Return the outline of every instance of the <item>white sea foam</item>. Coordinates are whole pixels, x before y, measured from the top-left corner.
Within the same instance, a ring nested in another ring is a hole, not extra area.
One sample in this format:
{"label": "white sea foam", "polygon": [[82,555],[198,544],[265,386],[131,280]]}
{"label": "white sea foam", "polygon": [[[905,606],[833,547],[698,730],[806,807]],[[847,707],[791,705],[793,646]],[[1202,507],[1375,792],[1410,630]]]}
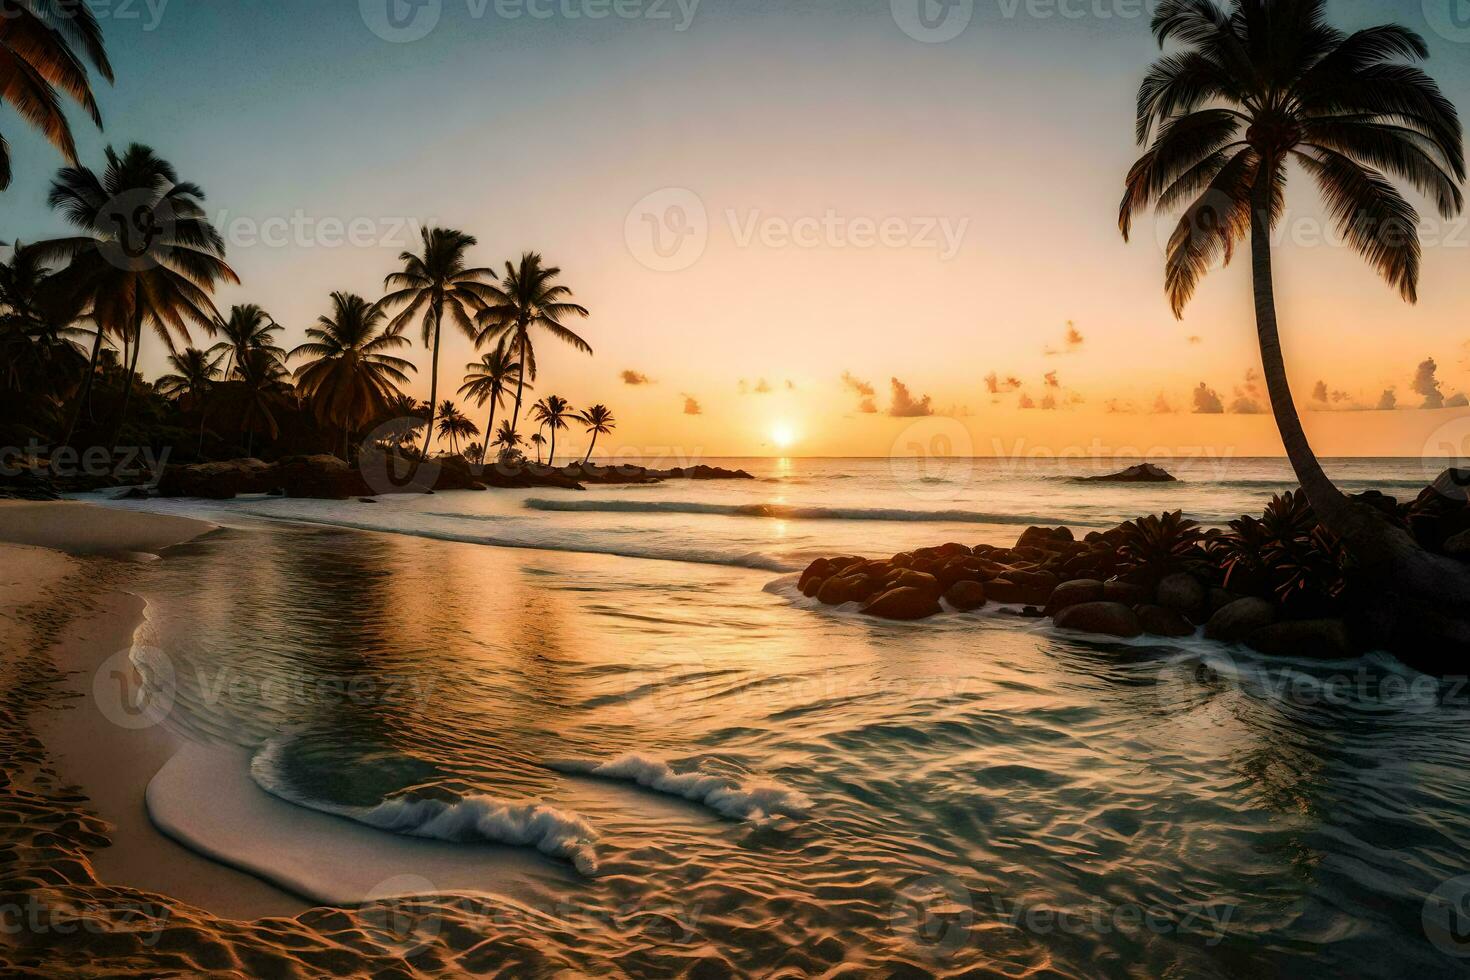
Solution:
{"label": "white sea foam", "polygon": [[559,772],[632,782],[647,789],[701,803],[726,818],[758,822],[777,816],[804,817],[813,805],[804,794],[770,781],[750,781],[742,783],[730,778],[694,771],[676,774],[664,761],[638,754],[628,754],[608,762],[589,760],[564,760],[547,762],[548,767]]}
{"label": "white sea foam", "polygon": [[280,775],[279,756],[283,743],[275,740],[262,748],[251,761],[251,775],[255,782],[267,792],[292,804],[343,818],[394,834],[458,843],[494,843],[533,848],[546,855],[570,861],[580,873],[591,876],[597,873],[596,830],[577,814],[546,805],[507,802],[487,795],[466,796],[452,801],[422,798],[391,798],[370,807],[348,806],[305,797],[293,791]]}
{"label": "white sea foam", "polygon": [[1028,514],[985,513],[969,510],[916,510],[900,508],[879,508],[804,506],[764,502],[735,504],[683,501],[580,499],[575,500],[530,498],[524,502],[525,508],[544,512],[681,514],[762,518],[785,520],[828,520],[902,522],[933,522],[979,524],[1006,524],[1025,525],[1062,523],[1059,517]]}

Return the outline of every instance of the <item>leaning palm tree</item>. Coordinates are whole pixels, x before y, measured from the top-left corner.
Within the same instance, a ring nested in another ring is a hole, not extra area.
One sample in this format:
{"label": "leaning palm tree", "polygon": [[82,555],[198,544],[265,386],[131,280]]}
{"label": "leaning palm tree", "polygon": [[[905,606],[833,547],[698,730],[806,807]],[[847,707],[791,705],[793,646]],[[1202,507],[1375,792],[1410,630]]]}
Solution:
{"label": "leaning palm tree", "polygon": [[384,331],[386,314],[358,295],[340,292],[332,293],[332,313],[319,317],[317,326],[306,330],[308,341],[292,350],[288,356],[311,358],[297,368],[294,375],[300,395],[311,403],[315,416],[321,423],[342,429],[342,458],[348,458],[353,432],[364,428],[383,414],[398,391],[398,385],[408,383],[407,371],[416,370],[413,364],[388,352],[411,344],[403,335]]}
{"label": "leaning palm tree", "polygon": [[475,398],[476,404],[482,407],[488,402],[490,407],[485,433],[495,431],[495,416],[498,407],[502,406],[512,377],[518,376],[522,364],[510,357],[504,344],[500,344],[490,353],[483,355],[480,361],[467,364],[464,383],[459,390],[459,395]]}
{"label": "leaning palm tree", "polygon": [[469,337],[476,336],[472,317],[493,297],[485,281],[494,277],[491,269],[467,267],[465,259],[467,251],[478,243],[474,237],[452,229],[422,229],[422,255],[405,251],[399,256],[404,269],[385,278],[385,289],[393,290],[378,303],[380,309],[404,308],[390,322],[389,330],[397,334],[414,321],[421,321],[423,345],[431,350],[431,382],[427,428],[422,456],[427,457],[434,432],[434,408],[437,398],[438,368],[442,328],[446,317]]}
{"label": "leaning palm tree", "polygon": [[509,420],[502,420],[501,426],[496,432],[493,445],[498,448],[498,458],[503,462],[509,462],[516,461],[519,455],[519,447],[523,444],[523,440]]}
{"label": "leaning palm tree", "polygon": [[502,342],[522,366],[517,373],[517,389],[512,424],[517,428],[527,379],[535,380],[537,372],[532,332],[539,329],[585,353],[592,354],[592,347],[562,322],[571,317],[585,318],[590,315],[587,309],[570,301],[572,294],[570,288],[553,282],[562,273],[558,267],[544,267],[540,253],[523,253],[518,266],[506,261],[504,275],[498,285],[489,287],[494,299],[478,314],[477,321],[481,329],[476,339],[477,347],[491,341]]}
{"label": "leaning palm tree", "polygon": [[155,381],[155,388],[160,395],[175,400],[184,410],[199,410],[200,418],[197,455],[202,455],[202,446],[208,410],[208,399],[216,383],[222,376],[220,357],[193,347],[189,347],[179,353],[170,355],[168,361],[175,373],[162,376]]}
{"label": "leaning palm tree", "polygon": [[[101,118],[82,55],[108,83],[113,81],[113,72],[104,48],[101,29],[89,5],[71,0],[3,0],[0,11],[0,105],[9,105],[19,116],[38,130],[73,166],[78,162],[72,131],[60,103],[58,89],[73,98],[100,128]],[[9,187],[12,178],[8,145],[0,139],[0,191]]]}
{"label": "leaning palm tree", "polygon": [[438,432],[441,439],[448,439],[451,455],[457,455],[459,450],[459,440],[463,438],[471,438],[480,433],[478,427],[464,415],[452,401],[446,400],[438,408]]}
{"label": "leaning palm tree", "polygon": [[225,353],[223,372],[229,378],[234,372],[234,365],[243,359],[251,349],[267,350],[279,360],[286,358],[286,352],[274,343],[274,336],[281,328],[265,310],[253,303],[233,306],[227,318],[216,318],[213,332],[223,335],[223,339],[211,348],[211,353]]}
{"label": "leaning palm tree", "polygon": [[543,464],[543,448],[547,443],[547,438],[539,431],[532,434],[529,440],[530,444],[535,447],[538,465]]}
{"label": "leaning palm tree", "polygon": [[[212,333],[218,314],[209,296],[218,281],[240,282],[224,260],[224,241],[204,215],[202,189],[191,183],[179,183],[174,168],[148,148],[135,143],[119,156],[110,146],[106,151],[107,166],[100,176],[84,166],[62,169],[53,183],[48,200],[81,234],[36,244],[42,260],[68,260],[70,264],[57,274],[59,286],[90,306],[97,329],[89,367],[63,443],[69,443],[90,393],[106,333],[132,343],[132,354],[124,378],[135,376],[142,331],[149,325],[172,351],[176,336],[188,342],[191,322]],[[113,438],[121,432],[133,384],[127,383]]]}
{"label": "leaning palm tree", "polygon": [[569,428],[568,420],[573,417],[571,407],[565,399],[554,395],[550,395],[537,402],[532,411],[532,417],[539,423],[541,428],[550,429],[550,445],[547,461],[547,465],[554,465],[556,434],[559,430],[565,430]]}
{"label": "leaning palm tree", "polygon": [[606,406],[598,404],[577,415],[576,419],[583,424],[592,438],[583,462],[584,468],[588,463],[595,447],[598,436],[610,434],[616,426],[616,421],[611,412]]}
{"label": "leaning palm tree", "polygon": [[1203,274],[1219,260],[1229,261],[1238,243],[1250,235],[1258,339],[1273,413],[1289,459],[1319,521],[1342,538],[1356,560],[1401,594],[1407,591],[1435,599],[1463,641],[1470,642],[1470,626],[1452,605],[1470,603],[1470,580],[1463,567],[1424,552],[1376,511],[1345,496],[1324,473],[1303,432],[1287,377],[1279,339],[1273,288],[1271,230],[1283,213],[1287,162],[1292,161],[1315,179],[1344,237],[1410,304],[1416,300],[1420,261],[1417,213],[1389,180],[1397,177],[1430,199],[1446,219],[1462,211],[1465,165],[1459,116],[1433,80],[1410,62],[1427,59],[1428,49],[1417,33],[1395,25],[1377,26],[1346,35],[1324,23],[1325,0],[1234,0],[1227,12],[1208,0],[1161,0],[1152,24],[1159,43],[1180,45],[1150,68],[1139,91],[1137,133],[1140,144],[1152,142],[1128,174],[1119,225],[1126,239],[1135,213],[1150,206],[1166,211],[1185,207],[1167,248],[1166,286],[1174,312],[1179,317]]}

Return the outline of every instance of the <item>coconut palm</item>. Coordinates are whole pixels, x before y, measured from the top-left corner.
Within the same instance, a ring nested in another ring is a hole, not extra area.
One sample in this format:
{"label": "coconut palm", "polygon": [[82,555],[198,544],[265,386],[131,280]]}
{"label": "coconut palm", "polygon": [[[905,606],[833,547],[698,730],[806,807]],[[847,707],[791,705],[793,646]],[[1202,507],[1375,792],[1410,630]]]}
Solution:
{"label": "coconut palm", "polygon": [[541,428],[550,430],[550,447],[547,459],[547,465],[554,465],[556,438],[557,431],[569,429],[569,419],[573,418],[572,409],[566,400],[554,395],[550,395],[537,402],[532,411],[532,417],[539,423]]}
{"label": "coconut palm", "polygon": [[422,229],[423,252],[419,256],[405,250],[399,257],[404,269],[385,278],[385,289],[393,290],[378,303],[381,309],[404,308],[392,319],[389,329],[396,334],[416,320],[421,321],[423,345],[432,350],[431,369],[430,409],[422,455],[426,457],[434,431],[434,406],[437,399],[438,364],[443,323],[446,317],[469,337],[476,336],[472,317],[493,297],[485,280],[494,278],[491,269],[466,267],[465,254],[478,243],[474,237],[452,229]]}
{"label": "coconut palm", "polygon": [[[68,0],[3,0],[0,11],[0,105],[9,105],[19,116],[34,127],[74,166],[78,159],[71,129],[60,103],[60,91],[74,99],[100,128],[101,119],[83,58],[108,82],[113,82],[113,72],[104,48],[101,29],[89,5]],[[12,176],[8,145],[0,139],[0,191],[9,187]]]}
{"label": "coconut palm", "polygon": [[[1280,344],[1274,298],[1270,231],[1283,214],[1287,161],[1293,161],[1315,180],[1346,241],[1410,304],[1416,300],[1420,261],[1417,213],[1390,180],[1396,177],[1430,199],[1446,219],[1461,212],[1465,164],[1458,113],[1430,77],[1412,63],[1429,55],[1422,37],[1402,27],[1387,24],[1346,35],[1324,22],[1325,0],[1234,0],[1227,12],[1208,0],[1161,0],[1152,24],[1160,46],[1175,41],[1179,49],[1161,58],[1147,73],[1139,93],[1137,133],[1140,144],[1152,142],[1128,174],[1119,222],[1126,239],[1135,213],[1153,205],[1163,211],[1185,208],[1166,250],[1166,286],[1174,312],[1179,317],[1203,274],[1250,235],[1258,340],[1275,421],[1297,477],[1321,523],[1343,538],[1356,559],[1404,592],[1405,588],[1465,607],[1470,601],[1470,581],[1463,568],[1428,555],[1370,508],[1348,499],[1325,474],[1303,432],[1287,377]],[[1460,638],[1470,643],[1470,625],[1452,611]]]}
{"label": "coconut palm", "polygon": [[466,459],[470,462],[476,465],[483,465],[485,458],[486,448],[481,442],[471,442],[465,449],[464,454]]}
{"label": "coconut palm", "polygon": [[376,434],[381,440],[394,447],[401,450],[415,439],[417,434],[425,425],[429,408],[409,395],[400,392],[392,396],[377,420]]}
{"label": "coconut palm", "polygon": [[483,407],[488,402],[490,407],[487,425],[484,431],[489,433],[494,431],[496,410],[503,404],[511,378],[519,375],[521,364],[510,357],[504,344],[500,344],[490,353],[483,355],[480,361],[467,364],[464,383],[459,390],[459,395],[476,398],[476,405]]}
{"label": "coconut palm", "polygon": [[587,309],[570,301],[572,293],[569,288],[554,282],[561,272],[560,268],[543,266],[540,253],[528,252],[523,254],[518,266],[506,261],[504,275],[498,284],[489,288],[493,298],[476,318],[481,330],[476,338],[477,347],[492,341],[502,342],[523,367],[517,373],[517,388],[512,424],[517,427],[527,379],[534,381],[537,375],[533,331],[540,330],[587,354],[593,353],[590,345],[562,322],[571,317],[585,318],[590,315]]}
{"label": "coconut palm", "polygon": [[538,465],[543,463],[543,458],[542,449],[547,443],[547,438],[539,431],[531,435],[529,440],[530,444],[534,446],[536,450]]}
{"label": "coconut palm", "polygon": [[586,466],[595,447],[598,435],[610,434],[616,426],[616,421],[610,410],[606,406],[598,404],[575,416],[576,420],[582,423],[592,438],[582,465]]}
{"label": "coconut palm", "polygon": [[320,317],[316,326],[305,331],[309,341],[293,349],[288,356],[310,358],[294,372],[299,394],[310,402],[318,421],[342,429],[343,459],[348,457],[352,433],[365,427],[383,414],[398,391],[397,385],[408,383],[407,371],[415,370],[413,363],[387,352],[410,345],[410,340],[397,333],[385,332],[386,314],[363,298],[350,293],[333,292],[331,313]]}
{"label": "coconut palm", "polygon": [[464,438],[472,438],[480,433],[478,427],[464,415],[452,401],[446,400],[438,408],[438,433],[441,439],[448,438],[451,455],[457,455],[459,450],[459,439]]}
{"label": "coconut palm", "polygon": [[[148,325],[172,351],[175,337],[188,341],[191,322],[213,332],[218,315],[209,295],[218,281],[240,282],[224,259],[224,242],[203,212],[204,192],[195,184],[179,182],[174,168],[148,148],[135,144],[119,155],[110,146],[106,151],[107,166],[100,176],[84,166],[64,168],[54,180],[48,200],[81,234],[37,244],[42,260],[69,260],[70,265],[56,274],[59,286],[90,307],[97,327],[90,364],[64,442],[69,443],[90,393],[105,333],[133,345],[125,379],[135,375],[142,330]],[[121,431],[133,385],[128,383],[113,438]]]}
{"label": "coconut palm", "polygon": [[202,455],[202,446],[206,419],[208,414],[208,400],[216,382],[221,378],[220,357],[193,347],[189,347],[179,353],[170,355],[168,361],[175,373],[162,376],[154,383],[159,394],[177,401],[183,409],[200,411],[200,418],[197,454]]}
{"label": "coconut palm", "polygon": [[73,297],[54,287],[55,277],[40,259],[39,250],[16,243],[10,261],[0,263],[0,388],[13,391],[28,390],[50,403],[57,403],[66,389],[79,379],[87,358],[73,338],[90,337],[92,333],[73,325],[87,319]]}
{"label": "coconut palm", "polygon": [[225,353],[223,372],[228,379],[234,372],[234,365],[243,359],[251,349],[262,349],[268,351],[279,360],[284,360],[287,355],[283,348],[275,345],[274,336],[281,328],[266,311],[254,304],[245,304],[232,307],[228,318],[216,318],[213,332],[223,335],[223,339],[211,349],[211,353]]}
{"label": "coconut palm", "polygon": [[235,376],[238,382],[236,407],[241,430],[247,437],[246,454],[252,456],[254,435],[261,424],[272,439],[280,434],[275,412],[290,405],[292,390],[287,381],[290,375],[283,363],[271,352],[262,348],[251,348],[235,366]]}
{"label": "coconut palm", "polygon": [[498,447],[498,457],[503,462],[511,462],[517,460],[519,453],[519,448],[524,442],[509,420],[503,420],[495,435],[493,445]]}

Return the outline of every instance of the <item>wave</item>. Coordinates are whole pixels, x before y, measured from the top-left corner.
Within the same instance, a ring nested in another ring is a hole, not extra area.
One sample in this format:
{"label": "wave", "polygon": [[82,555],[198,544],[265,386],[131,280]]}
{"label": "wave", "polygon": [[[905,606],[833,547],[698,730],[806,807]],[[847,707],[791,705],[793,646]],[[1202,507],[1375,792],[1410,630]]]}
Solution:
{"label": "wave", "polygon": [[884,508],[849,508],[791,505],[770,503],[728,504],[679,501],[617,500],[557,500],[532,498],[523,503],[529,509],[545,512],[683,514],[763,518],[786,520],[828,520],[1027,525],[1052,525],[1075,522],[1055,516],[989,513],[961,510],[928,511]]}
{"label": "wave", "polygon": [[310,798],[293,791],[281,774],[280,755],[284,742],[276,740],[266,743],[250,762],[251,777],[265,792],[294,805],[339,817],[394,834],[457,843],[492,843],[534,848],[544,854],[569,861],[582,874],[591,876],[597,873],[596,831],[580,815],[542,804],[511,803],[486,795],[465,796],[451,801],[406,797],[390,798],[372,806],[349,806]]}
{"label": "wave", "polygon": [[647,789],[701,803],[728,819],[761,822],[777,816],[804,817],[813,804],[804,794],[768,781],[738,782],[729,778],[698,772],[675,773],[664,761],[637,754],[628,754],[611,761],[600,763],[594,760],[568,760],[547,762],[547,766],[557,772],[632,782]]}

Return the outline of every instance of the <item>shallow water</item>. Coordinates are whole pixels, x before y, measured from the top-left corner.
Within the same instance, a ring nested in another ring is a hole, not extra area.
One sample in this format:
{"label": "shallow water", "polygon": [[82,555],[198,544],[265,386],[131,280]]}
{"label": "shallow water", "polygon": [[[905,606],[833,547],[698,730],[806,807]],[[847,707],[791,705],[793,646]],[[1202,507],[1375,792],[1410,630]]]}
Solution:
{"label": "shallow water", "polygon": [[[488,806],[537,807],[590,828],[596,870],[544,846],[546,871],[508,916],[494,898],[466,899],[434,921],[434,939],[466,951],[488,933],[523,935],[533,963],[647,973],[710,971],[825,973],[841,962],[856,972],[1189,976],[1446,974],[1457,967],[1449,938],[1425,935],[1426,895],[1470,869],[1470,693],[1409,673],[1382,656],[1340,664],[1282,664],[1192,641],[1097,643],[993,612],[906,625],[878,624],[801,600],[780,573],[818,552],[884,553],[945,540],[1009,542],[1027,521],[1088,527],[1168,506],[1211,521],[1260,504],[1288,480],[1279,461],[1230,462],[1220,483],[1182,465],[1179,487],[1077,485],[1060,472],[971,476],[947,498],[917,497],[886,461],[760,461],[757,483],[685,484],[576,493],[448,494],[365,505],[302,501],[150,502],[147,506],[208,515],[227,526],[140,572],[150,619],[137,641],[172,668],[170,725],[196,740],[236,742],[255,754],[257,782],[281,799],[360,821],[385,803],[434,816],[477,799],[474,818],[393,823],[393,829],[504,843],[514,820],[479,820]],[[632,752],[647,758],[624,770],[706,771],[749,798],[800,800],[803,806],[722,810],[709,792],[675,803],[665,789],[568,776],[563,761],[611,762]],[[1419,461],[1333,464],[1345,482],[1406,492],[1423,484]],[[914,513],[959,510],[986,519],[925,521]],[[409,531],[370,534],[331,524]]]}

